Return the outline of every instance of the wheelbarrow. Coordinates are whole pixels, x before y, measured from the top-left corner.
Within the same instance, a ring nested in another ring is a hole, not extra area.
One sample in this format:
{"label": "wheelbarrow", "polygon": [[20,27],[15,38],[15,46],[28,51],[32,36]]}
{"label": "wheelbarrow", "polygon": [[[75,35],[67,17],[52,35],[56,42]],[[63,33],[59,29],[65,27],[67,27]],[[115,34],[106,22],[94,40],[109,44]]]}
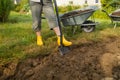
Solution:
{"label": "wheelbarrow", "polygon": [[75,26],[79,27],[79,25],[81,29],[86,32],[90,32],[94,31],[95,27],[97,23],[96,22],[91,20],[86,20],[97,10],[96,6],[95,8],[87,7],[87,8],[75,10],[73,11],[67,12],[60,16],[61,21],[64,27],[65,26],[72,26],[72,32],[75,33]]}
{"label": "wheelbarrow", "polygon": [[107,16],[111,19],[111,23],[114,24],[114,30],[116,27],[118,22],[120,22],[120,9],[118,9],[109,14],[107,11],[103,10],[102,11],[106,13]]}

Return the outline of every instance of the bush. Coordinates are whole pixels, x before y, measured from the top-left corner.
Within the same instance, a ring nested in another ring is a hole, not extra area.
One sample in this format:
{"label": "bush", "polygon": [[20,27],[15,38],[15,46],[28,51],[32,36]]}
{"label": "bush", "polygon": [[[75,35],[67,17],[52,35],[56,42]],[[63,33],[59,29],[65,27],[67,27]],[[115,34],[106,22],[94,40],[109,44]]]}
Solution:
{"label": "bush", "polygon": [[9,15],[11,10],[12,10],[13,4],[12,0],[0,0],[0,22],[4,22],[7,21]]}
{"label": "bush", "polygon": [[15,9],[13,9],[17,12],[20,12],[22,10],[24,10],[22,9],[26,7],[26,4],[28,8],[28,0],[21,0],[21,2],[19,4],[15,5]]}
{"label": "bush", "polygon": [[30,9],[29,3],[28,3],[24,5],[22,9],[24,12],[28,12]]}
{"label": "bush", "polygon": [[81,7],[79,6],[68,5],[66,6],[59,6],[59,11],[60,13],[64,13],[68,11],[73,11],[71,10],[79,9]]}
{"label": "bush", "polygon": [[104,9],[108,9],[112,8],[112,10],[118,9],[120,6],[120,1],[118,0],[101,0],[102,8]]}

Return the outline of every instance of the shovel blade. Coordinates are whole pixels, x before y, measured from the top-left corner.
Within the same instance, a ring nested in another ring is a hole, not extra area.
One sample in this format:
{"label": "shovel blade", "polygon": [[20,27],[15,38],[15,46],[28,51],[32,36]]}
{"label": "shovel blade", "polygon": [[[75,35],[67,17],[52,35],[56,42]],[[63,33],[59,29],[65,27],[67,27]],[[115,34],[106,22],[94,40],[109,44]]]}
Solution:
{"label": "shovel blade", "polygon": [[59,46],[58,48],[61,55],[64,55],[70,52],[70,48],[66,46]]}

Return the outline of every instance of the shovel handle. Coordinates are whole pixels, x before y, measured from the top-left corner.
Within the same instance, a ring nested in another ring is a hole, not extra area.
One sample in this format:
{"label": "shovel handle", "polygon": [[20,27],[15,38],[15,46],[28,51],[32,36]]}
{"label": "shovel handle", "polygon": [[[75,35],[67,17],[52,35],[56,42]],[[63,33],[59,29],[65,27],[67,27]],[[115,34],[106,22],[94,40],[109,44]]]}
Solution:
{"label": "shovel handle", "polygon": [[52,0],[54,1],[55,10],[57,18],[59,28],[60,32],[60,45],[63,46],[62,41],[62,29],[60,21],[59,13],[56,0]]}

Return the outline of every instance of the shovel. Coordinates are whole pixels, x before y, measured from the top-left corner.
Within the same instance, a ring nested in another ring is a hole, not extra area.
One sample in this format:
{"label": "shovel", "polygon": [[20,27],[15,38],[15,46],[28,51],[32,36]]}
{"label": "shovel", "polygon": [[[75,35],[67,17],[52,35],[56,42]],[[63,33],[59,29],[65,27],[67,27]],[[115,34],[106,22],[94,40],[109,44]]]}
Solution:
{"label": "shovel", "polygon": [[59,16],[57,4],[56,0],[52,0],[54,1],[55,10],[57,18],[59,28],[60,32],[60,46],[58,48],[61,55],[65,55],[66,53],[70,52],[70,48],[68,46],[64,46],[63,44],[62,33],[62,29],[60,21],[60,17]]}

